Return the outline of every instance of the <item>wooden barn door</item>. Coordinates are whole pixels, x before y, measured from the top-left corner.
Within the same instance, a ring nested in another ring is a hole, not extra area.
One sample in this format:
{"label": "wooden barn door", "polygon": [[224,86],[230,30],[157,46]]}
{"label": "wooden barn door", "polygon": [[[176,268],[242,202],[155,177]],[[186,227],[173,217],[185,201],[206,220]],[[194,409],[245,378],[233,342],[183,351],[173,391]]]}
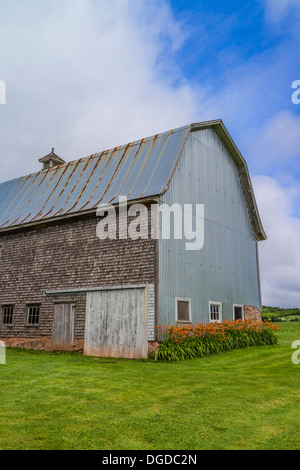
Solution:
{"label": "wooden barn door", "polygon": [[55,348],[62,349],[67,349],[71,347],[74,343],[75,339],[75,305],[68,303],[59,303],[55,305],[54,315],[53,330],[53,344]]}
{"label": "wooden barn door", "polygon": [[84,353],[87,355],[107,357],[146,358],[148,354],[146,311],[147,303],[145,299],[146,291],[144,287],[142,288],[129,288],[113,289],[89,292],[87,294],[86,322],[85,331]]}

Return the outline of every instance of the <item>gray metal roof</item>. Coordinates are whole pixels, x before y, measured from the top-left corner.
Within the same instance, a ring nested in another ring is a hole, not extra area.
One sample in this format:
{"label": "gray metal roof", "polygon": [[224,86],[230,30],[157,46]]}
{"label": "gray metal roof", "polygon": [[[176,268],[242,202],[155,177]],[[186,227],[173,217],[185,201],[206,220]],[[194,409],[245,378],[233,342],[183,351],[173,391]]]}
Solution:
{"label": "gray metal roof", "polygon": [[73,214],[94,209],[101,204],[113,204],[119,202],[119,195],[127,196],[128,201],[144,198],[160,194],[167,183],[179,153],[188,133],[189,127],[184,127],[150,137],[68,163],[56,167],[0,184],[0,230],[8,228]]}
{"label": "gray metal roof", "polygon": [[246,164],[226,130],[221,120],[189,125],[149,137],[84,158],[61,165],[0,184],[0,232],[60,218],[68,217],[95,210],[101,204],[114,204],[119,202],[119,196],[126,196],[129,201],[150,198],[162,194],[166,189],[189,133],[196,129],[208,127],[213,127],[225,144],[229,144],[229,151],[237,166],[243,169],[245,190],[250,215],[253,219],[255,232],[258,239],[266,238],[260,221]]}

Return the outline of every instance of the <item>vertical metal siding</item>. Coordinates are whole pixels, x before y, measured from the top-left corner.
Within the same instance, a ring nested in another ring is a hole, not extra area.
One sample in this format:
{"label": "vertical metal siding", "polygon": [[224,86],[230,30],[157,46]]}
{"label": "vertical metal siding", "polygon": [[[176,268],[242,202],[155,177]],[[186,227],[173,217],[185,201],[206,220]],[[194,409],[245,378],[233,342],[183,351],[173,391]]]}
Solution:
{"label": "vertical metal siding", "polygon": [[182,156],[174,174],[167,192],[161,197],[161,203],[198,204],[205,204],[205,234],[204,247],[198,251],[185,251],[185,240],[160,240],[159,259],[160,275],[159,298],[159,322],[163,324],[173,324],[175,320],[175,297],[191,298],[192,322],[209,322],[209,301],[222,301],[223,319],[232,320],[234,303],[260,307],[259,296],[256,251],[256,242],[236,167],[217,135],[212,129],[192,132],[186,143]]}

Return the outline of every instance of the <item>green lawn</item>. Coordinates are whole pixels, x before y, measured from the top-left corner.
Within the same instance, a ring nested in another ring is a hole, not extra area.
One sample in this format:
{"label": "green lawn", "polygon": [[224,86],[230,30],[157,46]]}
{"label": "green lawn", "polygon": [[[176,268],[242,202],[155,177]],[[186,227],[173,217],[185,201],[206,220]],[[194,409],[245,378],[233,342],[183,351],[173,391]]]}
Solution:
{"label": "green lawn", "polygon": [[300,322],[280,324],[279,342],[277,346],[254,347],[181,363],[157,363],[152,360],[139,361],[85,357],[76,353],[46,353],[7,349],[7,365],[0,365],[1,405],[0,410],[0,449],[52,449],[152,450],[251,449],[300,449],[300,366],[292,363],[292,342],[300,338]]}

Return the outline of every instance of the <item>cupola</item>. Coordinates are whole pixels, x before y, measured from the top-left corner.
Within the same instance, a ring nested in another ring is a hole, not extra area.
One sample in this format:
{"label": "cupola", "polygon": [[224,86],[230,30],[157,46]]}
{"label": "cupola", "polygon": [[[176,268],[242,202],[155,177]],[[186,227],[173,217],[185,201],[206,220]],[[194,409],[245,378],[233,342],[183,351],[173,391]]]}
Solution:
{"label": "cupola", "polygon": [[65,161],[59,157],[59,156],[54,153],[54,149],[53,147],[51,153],[40,159],[39,158],[39,162],[43,163],[43,170],[56,167],[65,163]]}

